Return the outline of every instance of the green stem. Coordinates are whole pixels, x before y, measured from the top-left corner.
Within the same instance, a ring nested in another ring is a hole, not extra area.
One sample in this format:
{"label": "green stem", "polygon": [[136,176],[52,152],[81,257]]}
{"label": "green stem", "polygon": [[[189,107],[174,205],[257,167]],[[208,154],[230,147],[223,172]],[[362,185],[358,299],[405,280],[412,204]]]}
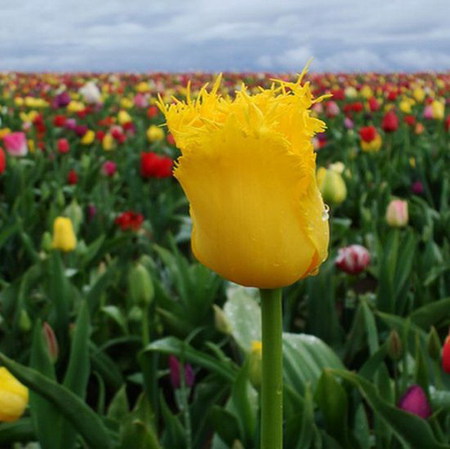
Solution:
{"label": "green stem", "polygon": [[262,376],[261,399],[261,449],[282,449],[283,425],[283,420],[282,395],[283,391],[282,346],[282,312],[281,289],[266,290],[260,289],[261,301],[262,323]]}

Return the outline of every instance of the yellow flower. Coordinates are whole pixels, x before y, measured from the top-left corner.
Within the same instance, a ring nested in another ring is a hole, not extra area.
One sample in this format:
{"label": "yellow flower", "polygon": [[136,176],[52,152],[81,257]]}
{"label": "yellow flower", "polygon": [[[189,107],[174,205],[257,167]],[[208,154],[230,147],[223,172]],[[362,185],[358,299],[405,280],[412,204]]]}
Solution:
{"label": "yellow flower", "polygon": [[76,238],[70,218],[62,217],[57,217],[54,222],[53,229],[53,235],[52,246],[54,249],[58,249],[67,252],[71,251],[75,249],[77,243]]}
{"label": "yellow flower", "polygon": [[113,137],[110,133],[106,133],[102,140],[102,146],[105,151],[109,151],[113,150],[116,146],[116,143]]}
{"label": "yellow flower", "polygon": [[130,122],[132,122],[132,119],[130,115],[127,111],[123,110],[120,110],[117,117],[119,124],[123,125],[124,124]]}
{"label": "yellow flower", "polygon": [[[120,101],[120,106],[125,109],[129,109],[133,107],[134,104],[132,100],[126,97],[122,97]],[[131,121],[130,119],[129,121]]]}
{"label": "yellow flower", "polygon": [[422,88],[418,87],[416,87],[413,91],[413,95],[417,102],[422,103],[425,98],[425,92]]}
{"label": "yellow flower", "polygon": [[137,84],[135,88],[136,90],[137,91],[141,93],[145,93],[149,91],[150,89],[150,87],[148,83],[144,81],[141,81],[141,82]]}
{"label": "yellow flower", "polygon": [[373,96],[373,92],[370,86],[366,85],[364,85],[361,90],[360,93],[360,94],[363,98],[368,99],[372,97]]}
{"label": "yellow flower", "polygon": [[342,176],[339,171],[331,167],[327,169],[323,167],[320,167],[317,172],[317,180],[319,188],[325,202],[337,205],[343,202],[347,196],[347,192],[346,185]]}
{"label": "yellow flower", "polygon": [[11,129],[9,128],[0,128],[0,139],[1,139],[6,135],[10,133],[11,133]]}
{"label": "yellow flower", "polygon": [[444,103],[437,100],[434,100],[432,104],[431,105],[434,119],[442,120],[444,119],[445,111],[445,107]]}
{"label": "yellow flower", "polygon": [[93,143],[95,139],[95,132],[92,130],[88,130],[83,136],[81,140],[81,143],[84,145],[89,145]]}
{"label": "yellow flower", "polygon": [[0,421],[10,422],[15,421],[21,417],[28,403],[29,393],[27,388],[23,385],[4,367],[0,367]]}
{"label": "yellow flower", "polygon": [[67,110],[70,112],[77,112],[81,111],[85,109],[85,104],[79,101],[72,100],[67,106]]}
{"label": "yellow flower", "polygon": [[160,101],[159,105],[166,117],[168,127],[182,153],[174,172],[190,202],[190,212],[193,223],[192,248],[198,260],[224,277],[241,285],[268,288],[285,286],[316,272],[327,256],[329,229],[324,206],[315,178],[315,155],[311,141],[314,134],[324,130],[325,124],[321,121],[311,117],[309,109],[314,102],[308,84],[301,86],[302,74],[296,83],[278,81],[270,88],[250,97],[244,85],[234,99],[221,97],[218,93],[221,78],[217,78],[211,93],[202,88],[197,99],[192,101],[188,92],[186,101],[166,106]]}
{"label": "yellow flower", "polygon": [[150,142],[154,142],[159,141],[163,139],[165,135],[164,131],[161,127],[154,125],[152,125],[148,128],[147,133],[147,137]]}

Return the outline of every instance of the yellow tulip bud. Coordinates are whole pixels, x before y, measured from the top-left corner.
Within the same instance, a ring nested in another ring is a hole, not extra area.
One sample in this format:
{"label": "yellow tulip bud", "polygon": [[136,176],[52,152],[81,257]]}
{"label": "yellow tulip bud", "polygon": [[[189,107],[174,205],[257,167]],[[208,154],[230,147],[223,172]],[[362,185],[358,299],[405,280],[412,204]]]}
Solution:
{"label": "yellow tulip bud", "polygon": [[52,248],[67,252],[71,251],[75,249],[77,243],[71,220],[65,217],[57,217],[54,222],[53,231],[53,235]]}
{"label": "yellow tulip bud", "polygon": [[345,200],[347,193],[346,185],[344,180],[341,174],[336,170],[331,169],[333,168],[325,169],[324,167],[320,167],[317,172],[317,180],[319,188],[325,202],[330,204],[337,205],[341,203]]}
{"label": "yellow tulip bud", "polygon": [[155,125],[152,125],[148,128],[147,133],[147,137],[149,141],[150,142],[154,142],[162,140],[165,136],[164,130],[160,127]]}
{"label": "yellow tulip bud", "polygon": [[29,395],[28,389],[22,384],[4,367],[0,367],[0,421],[9,422],[15,421],[21,417],[28,403]]}
{"label": "yellow tulip bud", "polygon": [[249,355],[249,379],[252,384],[255,388],[259,388],[261,385],[261,375],[262,353],[262,345],[261,341],[252,341],[250,354]]}
{"label": "yellow tulip bud", "polygon": [[244,85],[234,98],[220,96],[220,76],[209,93],[204,87],[195,100],[182,101],[166,106],[161,101],[159,105],[165,116],[169,129],[182,153],[174,172],[188,198],[193,226],[191,243],[193,252],[198,260],[227,279],[242,285],[263,288],[274,288],[289,285],[306,276],[317,273],[319,266],[327,256],[329,229],[325,208],[315,177],[315,156],[311,140],[313,135],[324,130],[324,122],[310,116],[311,96],[309,84],[301,85],[301,75],[297,83],[278,81],[278,86],[250,95]]}
{"label": "yellow tulip bud", "polygon": [[408,205],[407,201],[397,199],[391,201],[388,206],[386,212],[386,220],[390,227],[403,227],[407,225],[409,217],[408,212]]}

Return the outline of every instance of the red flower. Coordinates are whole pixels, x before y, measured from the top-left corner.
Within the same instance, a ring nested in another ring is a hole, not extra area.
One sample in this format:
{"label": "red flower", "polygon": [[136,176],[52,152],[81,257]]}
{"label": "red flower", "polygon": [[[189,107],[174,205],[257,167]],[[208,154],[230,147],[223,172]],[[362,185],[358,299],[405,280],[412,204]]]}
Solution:
{"label": "red flower", "polygon": [[449,131],[450,129],[450,115],[446,117],[445,122],[445,127],[446,131]]}
{"label": "red flower", "polygon": [[0,146],[0,174],[1,174],[5,171],[6,167],[6,156],[4,151]]}
{"label": "red flower", "polygon": [[371,97],[368,101],[369,108],[371,112],[375,112],[379,110],[380,108],[380,104],[376,98],[375,97]]}
{"label": "red flower", "polygon": [[141,159],[140,172],[142,177],[147,178],[155,177],[156,178],[164,178],[172,176],[173,160],[169,157],[158,155],[157,153],[151,152],[146,153],[142,151],[141,155]]}
{"label": "red flower", "polygon": [[67,176],[67,180],[68,184],[73,185],[77,184],[78,180],[78,176],[75,170],[70,170]]}
{"label": "red flower", "polygon": [[393,132],[394,132],[398,129],[399,123],[398,118],[395,112],[396,111],[390,110],[384,115],[381,126],[384,131],[388,133]]}
{"label": "red flower", "polygon": [[355,244],[350,246],[339,249],[338,256],[335,261],[336,266],[341,270],[349,274],[356,274],[360,273],[365,270],[370,263],[370,254],[368,250],[364,247],[360,245]]}
{"label": "red flower", "polygon": [[99,131],[96,131],[96,140],[102,142],[103,139],[105,135],[105,132],[101,130],[97,130]]}
{"label": "red flower", "polygon": [[361,140],[365,142],[371,142],[376,138],[377,134],[376,128],[373,126],[365,126],[367,127],[362,127],[359,132]]}
{"label": "red flower", "polygon": [[450,374],[450,335],[448,336],[447,336],[443,346],[442,353],[442,367],[445,372]]}
{"label": "red flower", "polygon": [[166,140],[169,145],[171,145],[175,146],[176,144],[174,136],[172,134],[168,133],[166,137]]}
{"label": "red flower", "polygon": [[53,120],[53,123],[55,127],[62,127],[65,125],[67,118],[66,116],[62,115],[56,115]]}
{"label": "red flower", "polygon": [[63,154],[69,152],[70,148],[70,146],[68,140],[64,138],[60,138],[57,142],[57,149],[59,153]]}
{"label": "red flower", "polygon": [[414,115],[405,115],[403,119],[405,123],[409,125],[410,126],[414,126],[416,122],[416,119]]}
{"label": "red flower", "polygon": [[144,220],[143,215],[132,211],[127,211],[122,213],[115,219],[115,223],[124,231],[128,230],[137,231],[139,230]]}
{"label": "red flower", "polygon": [[151,105],[147,110],[147,116],[148,118],[152,118],[159,114],[159,109],[156,107],[158,106]]}

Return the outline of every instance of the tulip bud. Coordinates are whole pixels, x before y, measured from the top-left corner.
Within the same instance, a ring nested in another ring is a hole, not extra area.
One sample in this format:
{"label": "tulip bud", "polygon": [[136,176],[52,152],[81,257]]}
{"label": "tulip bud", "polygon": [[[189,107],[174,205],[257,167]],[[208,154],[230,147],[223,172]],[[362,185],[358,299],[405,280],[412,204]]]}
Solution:
{"label": "tulip bud", "polygon": [[154,295],[154,291],[153,282],[149,272],[141,263],[136,264],[130,269],[128,277],[128,286],[130,295],[133,303],[143,306],[150,304],[153,299]]}
{"label": "tulip bud", "polygon": [[137,323],[141,323],[143,318],[143,313],[142,309],[138,306],[135,305],[129,310],[128,315],[128,320],[131,322]]}
{"label": "tulip bud", "polygon": [[232,328],[230,323],[223,310],[218,306],[214,304],[213,307],[214,311],[214,315],[215,327],[218,331],[223,333],[227,335],[231,335]]}
{"label": "tulip bud", "polygon": [[23,332],[27,332],[31,329],[32,325],[31,319],[30,319],[29,315],[25,309],[21,309],[20,311],[19,318],[19,329]]}
{"label": "tulip bud", "polygon": [[259,388],[261,385],[261,380],[262,376],[261,372],[262,368],[262,343],[259,341],[253,341],[251,347],[251,351],[249,355],[249,379],[251,383],[255,388]]}
{"label": "tulip bud", "polygon": [[426,420],[431,414],[431,407],[429,403],[428,399],[423,389],[418,385],[414,385],[408,388],[408,389],[400,399],[398,403],[398,407],[403,410],[410,413],[414,414]]}
{"label": "tulip bud", "polygon": [[52,248],[52,238],[51,234],[47,231],[43,234],[41,241],[41,249],[44,251],[49,252]]}
{"label": "tulip bud", "polygon": [[76,238],[70,218],[62,217],[57,217],[54,222],[53,233],[52,248],[67,252],[71,251],[75,249],[77,243]]}
{"label": "tulip bud", "polygon": [[42,329],[43,334],[45,343],[46,343],[50,359],[54,363],[56,363],[59,353],[59,346],[54,331],[50,325],[44,321]]}
{"label": "tulip bud", "polygon": [[66,207],[64,211],[64,215],[68,217],[72,221],[75,232],[77,232],[78,231],[80,226],[83,221],[83,210],[75,199],[73,199],[70,204]]}
{"label": "tulip bud", "polygon": [[4,367],[0,367],[0,421],[7,422],[17,421],[23,414],[28,403],[29,393],[27,388],[23,385]]}
{"label": "tulip bud", "polygon": [[441,355],[441,342],[438,334],[434,326],[432,326],[427,336],[427,345],[428,353],[432,359],[436,360],[436,361],[440,359]]}
{"label": "tulip bud", "polygon": [[162,140],[165,136],[164,130],[160,127],[155,125],[152,125],[148,128],[147,133],[147,137],[149,141],[150,142],[154,142]]}
{"label": "tulip bud", "polygon": [[365,270],[370,263],[370,254],[368,250],[364,247],[360,245],[355,244],[350,246],[339,249],[337,257],[335,261],[336,266],[341,270],[349,274],[356,274],[360,273]]}
{"label": "tulip bud", "polygon": [[396,111],[391,110],[387,112],[383,118],[382,123],[382,128],[385,132],[389,133],[394,132],[398,129],[399,125],[398,117],[397,116],[395,112]]}
{"label": "tulip bud", "polygon": [[400,359],[402,357],[403,353],[403,347],[402,342],[398,333],[396,330],[392,330],[389,335],[388,340],[387,348],[388,354],[391,359],[395,361]]}
{"label": "tulip bud", "polygon": [[446,337],[442,350],[442,367],[445,372],[450,374],[450,335]]}
{"label": "tulip bud", "polygon": [[320,167],[317,172],[317,176],[318,186],[323,198],[324,202],[327,203],[337,205],[341,203],[345,200],[347,193],[346,186],[341,174],[338,171],[331,168],[327,169]]}
{"label": "tulip bud", "polygon": [[179,389],[181,386],[181,372],[183,369],[185,380],[185,385],[189,388],[194,385],[195,377],[192,368],[191,364],[186,364],[183,366],[175,356],[171,355],[169,358],[169,363],[170,377],[172,385],[174,389]]}
{"label": "tulip bud", "polygon": [[386,220],[390,227],[405,227],[408,223],[408,205],[407,201],[401,200],[392,200],[389,204],[386,211]]}

